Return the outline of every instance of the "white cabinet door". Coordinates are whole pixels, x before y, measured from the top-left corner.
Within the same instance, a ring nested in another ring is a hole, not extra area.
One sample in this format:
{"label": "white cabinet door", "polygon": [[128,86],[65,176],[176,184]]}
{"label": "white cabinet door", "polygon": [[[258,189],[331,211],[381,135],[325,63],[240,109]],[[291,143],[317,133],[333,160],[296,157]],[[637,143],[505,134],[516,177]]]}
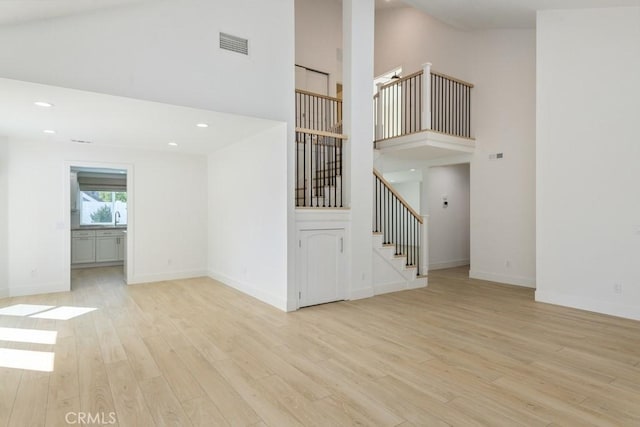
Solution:
{"label": "white cabinet door", "polygon": [[96,262],[106,262],[117,261],[118,259],[117,237],[110,236],[108,237],[97,237],[95,246],[96,248]]}
{"label": "white cabinet door", "polygon": [[87,263],[93,263],[96,261],[95,242],[95,237],[89,236],[91,237],[76,237],[72,238],[72,264]]}
{"label": "white cabinet door", "polygon": [[346,295],[346,275],[344,245],[344,239],[345,233],[344,229],[330,229],[326,230],[301,230],[299,240],[299,262],[300,270],[299,307],[320,304],[344,299]]}
{"label": "white cabinet door", "polygon": [[125,252],[126,238],[124,237],[117,237],[116,239],[117,253],[117,260],[120,261],[124,261],[125,256]]}

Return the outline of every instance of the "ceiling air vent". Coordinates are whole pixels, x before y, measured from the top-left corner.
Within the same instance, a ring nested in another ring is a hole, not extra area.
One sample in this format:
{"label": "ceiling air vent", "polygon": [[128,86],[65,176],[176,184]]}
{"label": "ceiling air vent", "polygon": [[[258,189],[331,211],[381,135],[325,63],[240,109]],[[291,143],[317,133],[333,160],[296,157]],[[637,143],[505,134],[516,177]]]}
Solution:
{"label": "ceiling air vent", "polygon": [[220,48],[241,54],[248,55],[248,40],[235,36],[220,32]]}

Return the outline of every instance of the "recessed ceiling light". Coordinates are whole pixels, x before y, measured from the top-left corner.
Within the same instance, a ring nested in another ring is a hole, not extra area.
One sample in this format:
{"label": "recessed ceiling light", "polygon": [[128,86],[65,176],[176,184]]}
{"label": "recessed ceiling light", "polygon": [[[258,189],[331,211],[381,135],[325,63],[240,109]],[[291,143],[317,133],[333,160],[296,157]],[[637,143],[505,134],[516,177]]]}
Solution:
{"label": "recessed ceiling light", "polygon": [[389,182],[391,183],[395,183],[396,181],[392,179],[390,179]]}
{"label": "recessed ceiling light", "polygon": [[179,145],[175,142],[169,142],[168,144],[169,146],[173,146],[174,147]]}
{"label": "recessed ceiling light", "polygon": [[414,172],[417,170],[413,168],[409,170],[411,171],[409,172]]}
{"label": "recessed ceiling light", "polygon": [[33,103],[35,104],[34,105],[41,107],[53,107],[53,104],[52,104],[48,102],[42,101],[37,101]]}
{"label": "recessed ceiling light", "polygon": [[50,134],[54,134],[57,132],[54,130],[47,129],[42,131],[45,133]]}
{"label": "recessed ceiling light", "polygon": [[207,128],[208,126],[208,124],[204,123],[199,123],[195,126],[202,128]]}

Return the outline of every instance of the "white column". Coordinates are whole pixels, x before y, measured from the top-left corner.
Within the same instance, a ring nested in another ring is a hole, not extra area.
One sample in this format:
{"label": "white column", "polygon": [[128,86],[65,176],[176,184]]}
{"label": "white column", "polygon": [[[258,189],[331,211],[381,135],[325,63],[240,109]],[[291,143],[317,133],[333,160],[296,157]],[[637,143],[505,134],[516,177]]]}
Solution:
{"label": "white column", "polygon": [[350,243],[348,253],[350,257],[350,281],[349,298],[353,299],[373,295],[372,278],[372,259],[373,255],[372,222],[373,190],[372,181],[373,159],[373,105],[371,93],[373,82],[374,36],[374,0],[343,0],[343,49],[344,115],[345,132],[349,138],[346,144],[347,150],[345,162],[347,169],[349,204],[351,208],[351,218]]}
{"label": "white column", "polygon": [[430,209],[429,204],[428,182],[429,178],[429,166],[423,166],[421,170],[422,178],[420,189],[420,214],[423,221],[421,232],[420,267],[420,271],[422,275],[427,275],[429,267],[429,226],[428,222]]}
{"label": "white column", "polygon": [[422,65],[423,69],[422,82],[422,110],[421,125],[422,130],[431,129],[431,69],[432,63],[426,63]]}
{"label": "white column", "polygon": [[376,123],[376,132],[374,136],[377,140],[378,135],[382,139],[384,134],[383,119],[383,109],[382,94],[381,89],[384,83],[377,83],[377,100]]}
{"label": "white column", "polygon": [[423,222],[421,228],[421,236],[420,259],[419,261],[420,265],[420,274],[425,276],[428,275],[429,263],[429,242],[428,235],[429,231],[428,222],[429,215],[421,215]]}

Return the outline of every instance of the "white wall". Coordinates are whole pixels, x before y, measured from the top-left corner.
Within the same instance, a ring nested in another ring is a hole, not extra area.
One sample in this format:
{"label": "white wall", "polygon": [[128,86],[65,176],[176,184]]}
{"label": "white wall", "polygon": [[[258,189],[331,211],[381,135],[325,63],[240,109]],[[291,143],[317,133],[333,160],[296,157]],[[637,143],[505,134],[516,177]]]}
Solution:
{"label": "white wall", "polygon": [[[0,28],[0,76],[9,78],[186,106],[286,121],[293,120],[293,39],[294,35],[293,0],[180,0],[157,0],[70,16]],[[221,31],[249,39],[249,57],[219,49],[219,35]]]}
{"label": "white wall", "polygon": [[208,168],[209,203],[208,264],[209,276],[283,310],[287,310],[287,277],[288,273],[287,244],[288,239],[287,134],[286,124],[279,124],[272,129],[221,149],[209,155]]}
{"label": "white wall", "polygon": [[[535,30],[496,30],[471,33],[472,59],[471,81],[475,84],[472,97],[472,127],[476,140],[476,149],[471,164],[471,277],[531,287],[535,286],[535,87]],[[498,160],[490,160],[488,155],[501,151],[505,158]]]}
{"label": "white wall", "polygon": [[[470,242],[469,238],[470,224],[470,171],[469,164],[458,164],[460,165],[443,166],[429,168],[426,183],[428,198],[429,216],[428,223],[429,231],[428,235],[429,243],[429,270],[469,265],[470,253]],[[446,195],[449,207],[443,208],[443,199]]]}
{"label": "white wall", "polygon": [[375,54],[375,76],[380,75],[402,65],[404,76],[420,70],[425,62],[431,62],[434,70],[468,80],[470,76],[469,39],[468,33],[461,32],[438,20],[416,9],[409,7],[402,8],[385,8],[376,10]]}
{"label": "white wall", "polygon": [[[538,14],[537,63],[537,285],[536,300],[636,319],[640,319],[640,201],[638,186],[640,179],[640,147],[637,128],[640,115],[640,8],[544,11]],[[621,293],[615,293],[615,284],[621,285]]]}
{"label": "white wall", "polygon": [[8,142],[6,138],[0,136],[0,298],[5,297],[9,295],[8,282],[8,194]]}
{"label": "white wall", "polygon": [[[207,165],[204,156],[184,155],[180,154],[80,146],[76,144],[48,144],[11,140],[9,146],[8,239],[9,285],[11,295],[18,295],[69,290],[69,265],[65,263],[65,252],[70,240],[67,193],[69,185],[68,162],[98,162],[102,164],[130,164],[134,171],[134,187],[130,199],[136,218],[132,234],[134,243],[133,258],[133,276],[129,277],[131,283],[197,276],[206,274],[206,209],[206,185]],[[174,203],[171,209],[164,208],[169,200]]]}
{"label": "white wall", "polygon": [[406,181],[402,182],[392,183],[392,186],[401,196],[416,212],[420,213],[420,196],[421,188],[420,181]]}
{"label": "white wall", "polygon": [[338,0],[295,0],[295,60],[296,64],[324,72],[329,73],[329,95],[336,96],[336,83],[342,83],[342,2]]}

